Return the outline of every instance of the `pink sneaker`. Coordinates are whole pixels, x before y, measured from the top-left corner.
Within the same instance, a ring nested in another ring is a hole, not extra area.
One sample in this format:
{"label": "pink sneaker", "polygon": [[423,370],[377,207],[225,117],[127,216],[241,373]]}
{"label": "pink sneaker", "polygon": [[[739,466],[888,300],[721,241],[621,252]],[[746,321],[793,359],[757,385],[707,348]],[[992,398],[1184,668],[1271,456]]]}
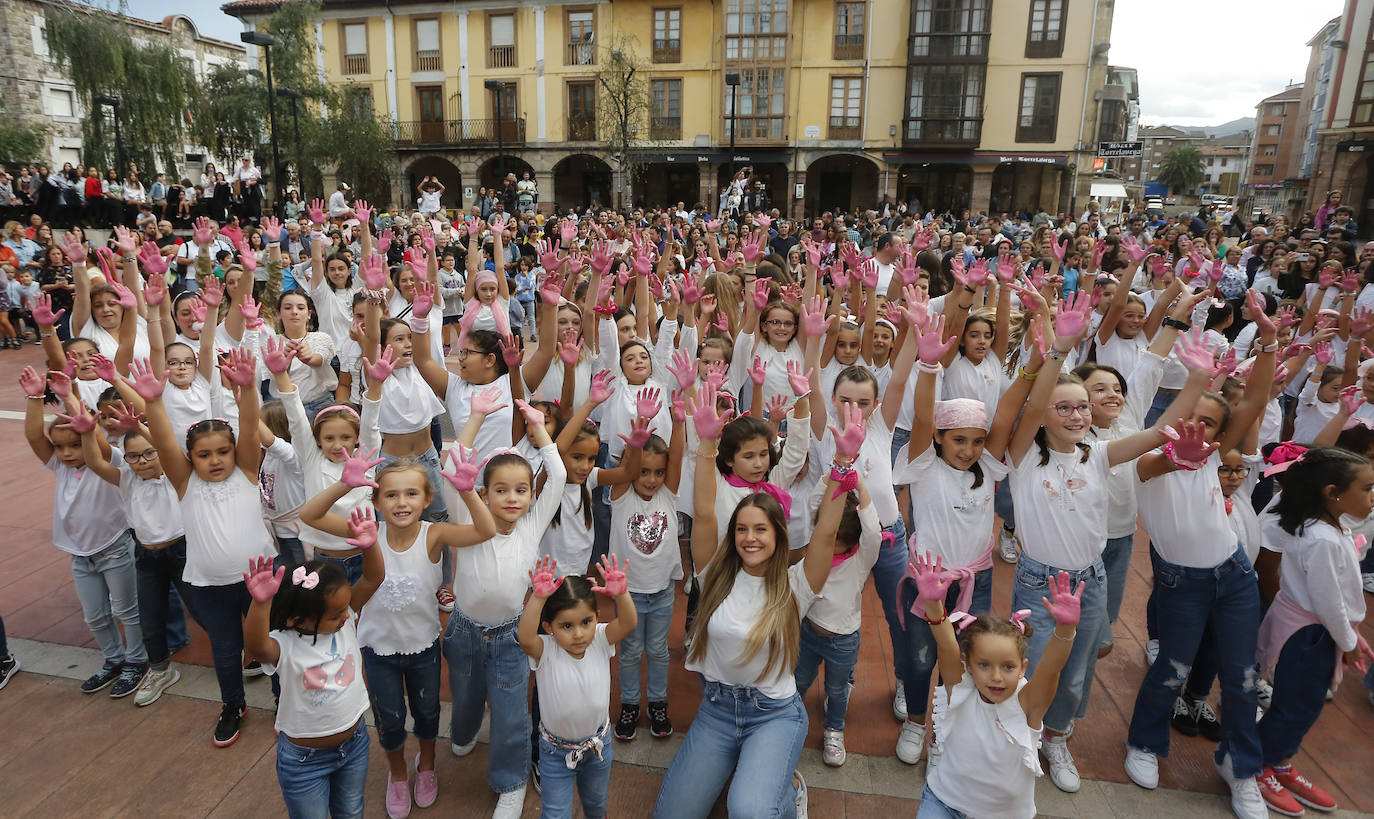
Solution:
{"label": "pink sneaker", "polygon": [[388,774],[385,802],[386,811],[389,819],[404,819],[409,816],[411,808],[411,800],[408,780],[392,781],[390,774]]}
{"label": "pink sneaker", "polygon": [[436,771],[419,771],[418,767],[420,758],[417,753],[416,764],[417,769],[414,790],[415,803],[418,807],[425,808],[430,806],[436,801],[438,792],[438,783]]}

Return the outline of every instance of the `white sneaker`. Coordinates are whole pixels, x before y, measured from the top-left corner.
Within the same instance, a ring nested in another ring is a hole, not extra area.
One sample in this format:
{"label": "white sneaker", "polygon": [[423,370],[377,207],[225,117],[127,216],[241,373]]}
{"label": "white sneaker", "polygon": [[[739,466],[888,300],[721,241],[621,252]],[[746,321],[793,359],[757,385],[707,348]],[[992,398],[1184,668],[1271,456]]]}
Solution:
{"label": "white sneaker", "polygon": [[1045,738],[1042,744],[1041,751],[1049,764],[1051,780],[1060,790],[1069,793],[1075,793],[1080,789],[1081,781],[1073,759],[1067,748],[1065,737]]}
{"label": "white sneaker", "polygon": [[1236,778],[1233,774],[1231,758],[1228,753],[1220,763],[1216,763],[1216,769],[1231,789],[1231,803],[1233,811],[1239,819],[1267,819],[1269,811],[1258,784],[1254,777]]}
{"label": "white sneaker", "polygon": [[1362,576],[1362,582],[1364,591],[1368,593],[1374,594],[1374,573],[1364,573]]}
{"label": "white sneaker", "polygon": [[149,670],[135,693],[134,701],[136,705],[141,707],[149,705],[157,700],[165,690],[179,681],[180,675],[177,669],[169,665],[167,669],[161,671]]}
{"label": "white sneaker", "polygon": [[903,762],[910,765],[916,764],[920,759],[922,753],[927,728],[922,724],[904,721],[896,746],[896,755]]}
{"label": "white sneaker", "polygon": [[1019,539],[1014,531],[1001,527],[998,538],[998,550],[1000,558],[1008,564],[1016,564],[1018,559]]}
{"label": "white sneaker", "polygon": [[1128,746],[1125,761],[1125,769],[1130,779],[1140,787],[1151,790],[1156,789],[1158,785],[1158,758],[1150,752],[1133,748]]}
{"label": "white sneaker", "polygon": [[519,819],[523,812],[526,790],[526,786],[522,786],[516,790],[500,794],[497,805],[492,815],[492,819]]}
{"label": "white sneaker", "polygon": [[844,744],[844,734],[842,730],[825,729],[823,733],[823,763],[831,767],[839,767],[843,765],[846,759],[846,750]]}
{"label": "white sneaker", "polygon": [[1159,641],[1156,639],[1148,639],[1144,650],[1147,666],[1153,665],[1159,653]]}
{"label": "white sneaker", "polygon": [[808,801],[806,784],[804,778],[799,770],[794,771],[796,793],[795,798],[795,815],[796,819],[808,819]]}
{"label": "white sneaker", "polygon": [[903,682],[898,679],[892,704],[892,712],[896,720],[900,722],[905,722],[908,715],[907,705]]}
{"label": "white sneaker", "polygon": [[469,755],[474,750],[477,743],[475,738],[466,745],[459,745],[455,743],[451,743],[451,749],[453,754],[458,757],[463,757]]}
{"label": "white sneaker", "polygon": [[1271,684],[1261,677],[1256,677],[1256,689],[1257,699],[1259,707],[1266,709],[1271,707],[1273,689]]}
{"label": "white sneaker", "polygon": [[927,778],[939,763],[942,755],[942,749],[937,737],[933,737],[927,751],[926,757],[927,763],[926,774]]}

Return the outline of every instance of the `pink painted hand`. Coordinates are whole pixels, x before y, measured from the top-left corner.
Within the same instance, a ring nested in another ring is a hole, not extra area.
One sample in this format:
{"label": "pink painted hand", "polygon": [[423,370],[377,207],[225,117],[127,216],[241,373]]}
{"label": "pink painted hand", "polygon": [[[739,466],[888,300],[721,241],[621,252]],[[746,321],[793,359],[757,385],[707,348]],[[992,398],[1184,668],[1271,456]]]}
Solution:
{"label": "pink painted hand", "polygon": [[1049,583],[1050,597],[1041,599],[1043,604],[1056,623],[1062,625],[1078,625],[1081,615],[1081,599],[1087,584],[1079,583],[1076,589],[1072,589],[1068,572],[1060,571],[1057,575],[1051,578]]}
{"label": "pink painted hand", "polygon": [[164,272],[153,272],[149,276],[144,288],[144,295],[147,305],[151,307],[158,307],[165,301],[167,294],[166,278]]}
{"label": "pink painted hand", "polygon": [[476,458],[474,449],[464,447],[456,443],[449,451],[449,457],[453,464],[453,472],[441,472],[441,476],[447,480],[456,492],[460,493],[473,491],[480,471],[480,465]]}
{"label": "pink painted hand", "polygon": [[638,416],[652,418],[657,415],[661,408],[661,390],[657,388],[643,388],[636,394],[636,412]]}
{"label": "pink painted hand", "polygon": [[756,387],[762,387],[766,379],[768,363],[760,358],[762,357],[755,355],[753,365],[748,371],[751,379]]}
{"label": "pink painted hand", "polygon": [[557,564],[555,559],[549,556],[539,558],[534,570],[529,572],[533,597],[542,599],[547,598],[553,594],[563,583],[563,578],[557,575]]}
{"label": "pink painted hand", "polygon": [[98,352],[91,356],[94,371],[97,377],[107,382],[112,384],[116,383],[117,374],[114,362],[106,358]]}
{"label": "pink painted hand", "polygon": [[162,274],[166,272],[169,266],[168,257],[163,256],[154,242],[145,242],[140,249],[139,260],[144,270],[150,277],[155,274]]}
{"label": "pink painted hand", "polygon": [[53,394],[64,401],[72,395],[72,388],[74,373],[74,368],[72,373],[49,370],[47,374],[48,385]]}
{"label": "pink painted hand", "polygon": [[224,297],[224,291],[223,286],[219,279],[209,276],[201,290],[200,297],[207,308],[218,308],[222,302]]}
{"label": "pink painted hand", "polygon": [[1207,429],[1200,423],[1195,423],[1180,419],[1174,426],[1176,438],[1166,433],[1166,437],[1172,438],[1172,450],[1177,457],[1183,460],[1199,463],[1204,462],[1220,445],[1216,442],[1208,442],[1207,437]]}
{"label": "pink painted hand", "polygon": [[1342,390],[1340,394],[1341,407],[1341,411],[1348,416],[1352,416],[1366,403],[1361,394],[1362,392],[1360,385],[1350,385]]}
{"label": "pink painted hand", "polygon": [[728,364],[723,361],[704,362],[706,370],[703,376],[703,382],[718,390],[724,385],[728,369]]}
{"label": "pink painted hand", "polygon": [[626,436],[622,434],[617,436],[625,443],[627,449],[640,449],[646,444],[653,433],[650,424],[652,420],[652,416],[638,416],[631,422],[630,435]]}
{"label": "pink painted hand", "polygon": [[501,338],[498,343],[501,350],[503,359],[509,369],[517,369],[523,361],[524,353],[523,349],[512,334],[507,333],[505,337]]}
{"label": "pink painted hand", "polygon": [[471,400],[471,413],[479,415],[488,416],[510,405],[502,400],[503,394],[500,388],[494,387],[474,393]]}
{"label": "pink painted hand", "polygon": [[325,223],[325,201],[320,198],[314,198],[309,203],[307,207],[307,213],[314,225],[321,225]]}
{"label": "pink painted hand", "polygon": [[145,358],[131,362],[129,382],[137,394],[146,401],[160,400],[167,380],[167,375],[165,371],[157,374],[153,373],[149,360]]}
{"label": "pink painted hand", "polygon": [[596,567],[602,579],[602,584],[592,583],[592,591],[611,597],[617,597],[624,594],[628,591],[628,584],[626,572],[619,566],[616,555],[602,557],[601,563]]}
{"label": "pink painted hand", "polygon": [[803,371],[801,363],[789,359],[786,364],[789,384],[795,396],[800,399],[810,392],[810,379],[813,374],[814,370],[810,369]]}
{"label": "pink painted hand", "polygon": [[515,403],[516,407],[521,414],[527,426],[542,427],[545,423],[545,417],[543,411],[522,399],[515,399]]}
{"label": "pink painted hand", "polygon": [[385,289],[388,285],[388,280],[386,259],[383,255],[373,254],[364,258],[359,266],[365,286],[368,290],[377,291]]}
{"label": "pink painted hand", "polygon": [[945,327],[945,319],[943,315],[936,315],[926,323],[926,327],[913,330],[918,333],[916,338],[919,361],[927,365],[933,365],[939,362],[957,343],[958,339],[952,336],[947,339],[942,340]]}
{"label": "pink painted hand", "polygon": [[368,476],[368,472],[384,462],[385,458],[375,457],[379,451],[376,447],[366,451],[361,445],[351,454],[346,453],[340,481],[353,488],[364,487],[378,488],[378,484]]}
{"label": "pink painted hand", "polygon": [[21,372],[19,379],[19,383],[26,396],[34,398],[42,397],[46,390],[46,380],[31,366],[25,366]]}
{"label": "pink painted hand", "polygon": [[615,390],[614,377],[609,369],[603,369],[593,375],[589,389],[588,400],[598,405],[608,400]]}
{"label": "pink painted hand", "polygon": [[835,442],[837,458],[856,459],[866,435],[866,422],[857,404],[845,404],[839,411],[839,416],[843,429],[838,429],[833,425],[827,425]]}
{"label": "pink painted hand", "polygon": [[218,365],[220,372],[232,385],[243,388],[249,387],[253,385],[255,378],[254,366],[255,362],[253,354],[243,347],[236,347],[229,352],[227,361]]}
{"label": "pink painted hand", "polygon": [[565,282],[555,270],[548,271],[540,292],[541,298],[546,305],[557,308],[562,299],[562,293]]}
{"label": "pink painted hand", "polygon": [[670,412],[675,423],[684,423],[686,420],[685,390],[675,390],[672,394],[671,408]]}
{"label": "pink painted hand", "polygon": [[689,388],[695,383],[696,365],[694,356],[686,349],[678,349],[666,367],[675,378],[679,388],[684,390]]}
{"label": "pink painted hand", "polygon": [[725,417],[719,413],[716,407],[716,389],[708,383],[700,389],[695,397],[689,400],[687,408],[692,418],[694,426],[701,440],[718,439],[725,424]]}
{"label": "pink painted hand", "polygon": [[375,546],[378,541],[378,526],[370,505],[361,505],[354,508],[349,518],[349,530],[353,536],[344,541],[351,547],[364,550]]}
{"label": "pink painted hand", "polygon": [[387,346],[382,348],[381,354],[375,362],[365,356],[363,358],[364,370],[370,383],[382,383],[391,375],[395,368],[395,353],[393,347]]}
{"label": "pink painted hand", "polygon": [[1217,345],[1207,338],[1201,327],[1195,327],[1192,331],[1181,336],[1176,343],[1177,355],[1179,361],[1189,368],[1207,373],[1213,373],[1216,361]]}
{"label": "pink painted hand", "polygon": [[909,561],[914,569],[917,589],[918,602],[943,602],[956,575],[943,569],[943,557],[937,557],[927,551],[913,555]]}
{"label": "pink painted hand", "polygon": [[71,415],[59,414],[55,417],[60,421],[57,428],[67,429],[79,435],[84,435],[95,430],[96,426],[96,418],[87,411],[83,403],[76,403]]}
{"label": "pink painted hand", "polygon": [[412,315],[418,318],[427,318],[432,311],[436,292],[434,283],[417,276],[414,287],[414,295],[412,301]]}
{"label": "pink painted hand", "polygon": [[837,317],[826,315],[828,304],[823,296],[817,295],[812,297],[809,304],[802,304],[801,314],[803,331],[808,338],[812,338],[825,335]]}
{"label": "pink painted hand", "polygon": [[212,241],[214,233],[214,223],[207,217],[201,216],[196,219],[194,224],[193,235],[193,240],[198,247],[208,249],[208,245]]}
{"label": "pink painted hand", "polygon": [[258,603],[265,604],[270,603],[283,582],[286,569],[284,565],[273,570],[274,557],[260,555],[249,559],[249,570],[242,573],[244,582],[253,600]]}

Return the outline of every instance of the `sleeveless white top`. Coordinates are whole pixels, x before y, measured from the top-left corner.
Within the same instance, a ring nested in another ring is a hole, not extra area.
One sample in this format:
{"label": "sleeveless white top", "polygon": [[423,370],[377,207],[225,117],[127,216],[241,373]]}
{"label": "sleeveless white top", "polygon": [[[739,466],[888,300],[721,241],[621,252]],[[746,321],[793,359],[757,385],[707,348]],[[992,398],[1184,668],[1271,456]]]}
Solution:
{"label": "sleeveless white top", "polygon": [[187,541],[187,561],[182,578],[189,584],[197,586],[223,586],[240,582],[250,559],[260,555],[274,556],[277,551],[263,518],[259,490],[237,467],[227,479],[213,483],[205,481],[193,472],[181,501]]}
{"label": "sleeveless white top", "polygon": [[408,434],[428,427],[435,416],[443,412],[444,407],[415,366],[397,368],[383,383],[378,425],[382,434]]}
{"label": "sleeveless white top", "polygon": [[404,551],[394,551],[388,544],[386,523],[379,520],[377,549],[381,549],[387,576],[361,611],[358,629],[358,641],[380,655],[413,654],[427,650],[439,636],[441,628],[434,597],[442,583],[442,565],[431,560],[426,545],[430,522],[420,522],[412,546]]}

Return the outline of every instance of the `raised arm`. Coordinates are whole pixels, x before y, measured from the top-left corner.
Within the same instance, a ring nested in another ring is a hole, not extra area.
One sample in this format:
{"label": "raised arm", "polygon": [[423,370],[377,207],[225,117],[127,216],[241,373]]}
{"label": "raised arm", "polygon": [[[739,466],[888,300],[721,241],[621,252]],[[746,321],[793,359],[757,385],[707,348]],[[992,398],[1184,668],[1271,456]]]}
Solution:
{"label": "raised arm", "polygon": [[688,406],[700,443],[695,456],[697,460],[695,472],[693,529],[691,539],[691,552],[693,564],[698,573],[704,572],[718,549],[715,505],[718,475],[715,462],[719,438],[725,420],[716,409],[716,389],[709,384],[703,386]]}
{"label": "raised arm", "polygon": [[53,457],[54,449],[44,430],[43,403],[46,386],[44,377],[31,367],[26,366],[22,372],[19,380],[26,397],[25,423],[24,428],[25,437],[34,455],[45,465]]}

